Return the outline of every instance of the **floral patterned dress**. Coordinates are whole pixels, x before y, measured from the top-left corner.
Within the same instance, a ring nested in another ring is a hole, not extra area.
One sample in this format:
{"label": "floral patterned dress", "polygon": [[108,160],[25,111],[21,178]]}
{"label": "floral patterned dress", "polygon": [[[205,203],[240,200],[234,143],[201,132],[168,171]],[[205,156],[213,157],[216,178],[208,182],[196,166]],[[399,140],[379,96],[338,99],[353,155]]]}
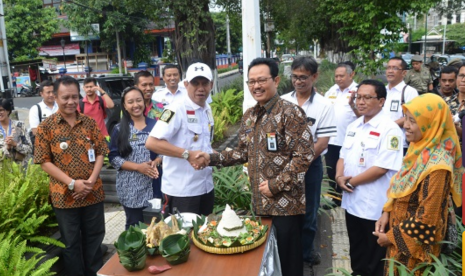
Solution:
{"label": "floral patterned dress", "polygon": [[[20,163],[24,166],[26,166],[32,154],[32,144],[30,140],[29,136],[26,131],[25,125],[22,121],[10,120],[11,127],[5,130],[2,128],[0,131],[0,160],[7,158],[11,159],[16,162]],[[5,141],[7,136],[13,136],[13,140],[17,143],[17,146],[9,149],[8,150]]]}

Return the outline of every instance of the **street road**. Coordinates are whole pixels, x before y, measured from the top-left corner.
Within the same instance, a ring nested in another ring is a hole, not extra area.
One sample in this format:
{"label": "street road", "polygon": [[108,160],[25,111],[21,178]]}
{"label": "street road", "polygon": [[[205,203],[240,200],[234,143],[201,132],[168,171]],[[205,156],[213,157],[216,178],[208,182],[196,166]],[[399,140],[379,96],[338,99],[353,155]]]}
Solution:
{"label": "street road", "polygon": [[[40,97],[25,97],[23,98],[14,98],[14,102],[15,108],[24,108],[28,109],[42,100],[41,99]],[[226,85],[231,83],[233,81],[241,76],[239,73],[238,73],[222,78],[219,79],[219,87],[220,89]]]}

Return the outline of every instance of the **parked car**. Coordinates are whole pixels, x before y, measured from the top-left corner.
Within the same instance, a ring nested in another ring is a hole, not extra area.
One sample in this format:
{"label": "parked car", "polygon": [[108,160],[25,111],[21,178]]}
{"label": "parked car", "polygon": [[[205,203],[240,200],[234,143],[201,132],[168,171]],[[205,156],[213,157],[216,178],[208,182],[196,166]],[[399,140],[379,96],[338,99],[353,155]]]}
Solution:
{"label": "parked car", "polygon": [[465,56],[461,55],[444,55],[434,54],[430,57],[430,61],[432,62],[435,61],[439,63],[441,67],[443,67],[447,65],[450,61],[457,58],[462,60],[462,62],[465,62]]}
{"label": "parked car", "polygon": [[294,61],[294,56],[291,54],[283,54],[281,57],[281,62],[286,63],[292,63],[293,59]]}
{"label": "parked car", "polygon": [[[123,90],[127,87],[134,85],[134,77],[125,76],[119,77],[121,76],[111,77],[103,76],[101,77],[96,77],[97,83],[112,99],[114,103],[114,107],[110,109],[106,109],[107,115],[105,122],[108,132],[111,134],[114,126],[120,121],[121,115],[121,98]],[[80,89],[81,97],[85,97],[85,93],[83,87],[83,83],[84,79],[77,79],[80,85]]]}

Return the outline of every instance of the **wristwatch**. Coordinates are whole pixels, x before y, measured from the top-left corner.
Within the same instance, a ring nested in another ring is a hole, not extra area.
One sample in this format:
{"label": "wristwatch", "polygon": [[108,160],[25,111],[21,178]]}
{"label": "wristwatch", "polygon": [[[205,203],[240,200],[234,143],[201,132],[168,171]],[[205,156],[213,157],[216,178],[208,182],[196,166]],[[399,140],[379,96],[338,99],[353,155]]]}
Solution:
{"label": "wristwatch", "polygon": [[72,191],[74,191],[74,187],[75,181],[73,178],[70,184],[68,184],[68,189]]}
{"label": "wristwatch", "polygon": [[188,160],[189,156],[189,152],[187,149],[182,153],[182,157],[186,160]]}
{"label": "wristwatch", "polygon": [[345,185],[352,190],[356,189],[355,188],[354,186],[347,182]]}

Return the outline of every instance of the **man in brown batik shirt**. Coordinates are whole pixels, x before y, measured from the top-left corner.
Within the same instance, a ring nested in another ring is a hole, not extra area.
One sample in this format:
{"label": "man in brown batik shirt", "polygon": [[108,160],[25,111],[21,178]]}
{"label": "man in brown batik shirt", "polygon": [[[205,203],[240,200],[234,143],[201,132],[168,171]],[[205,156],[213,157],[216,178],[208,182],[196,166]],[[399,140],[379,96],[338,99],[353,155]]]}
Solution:
{"label": "man in brown batik shirt", "polygon": [[79,100],[79,83],[73,78],[65,76],[55,82],[53,91],[58,105],[58,112],[48,117],[38,126],[35,144],[34,162],[41,165],[42,169],[50,175],[50,194],[61,236],[66,247],[63,252],[64,267],[68,276],[95,275],[103,264],[102,253],[100,247],[105,234],[104,208],[103,204],[104,192],[99,174],[103,164],[103,157],[109,152],[106,143],[95,121],[91,118],[76,111]]}
{"label": "man in brown batik shirt", "polygon": [[248,109],[243,116],[239,133],[239,143],[237,149],[209,155],[205,154],[199,155],[211,160],[209,165],[218,166],[229,166],[248,162],[248,169],[252,190],[252,201],[255,215],[272,216],[272,223],[277,231],[277,237],[278,249],[283,276],[303,275],[303,261],[301,236],[305,211],[305,187],[303,182],[307,169],[314,157],[313,138],[307,124],[305,112],[298,106],[280,98],[277,89],[280,79],[278,75],[279,68],[273,59],[257,58],[249,64],[248,83],[249,89],[257,103],[254,107]]}

